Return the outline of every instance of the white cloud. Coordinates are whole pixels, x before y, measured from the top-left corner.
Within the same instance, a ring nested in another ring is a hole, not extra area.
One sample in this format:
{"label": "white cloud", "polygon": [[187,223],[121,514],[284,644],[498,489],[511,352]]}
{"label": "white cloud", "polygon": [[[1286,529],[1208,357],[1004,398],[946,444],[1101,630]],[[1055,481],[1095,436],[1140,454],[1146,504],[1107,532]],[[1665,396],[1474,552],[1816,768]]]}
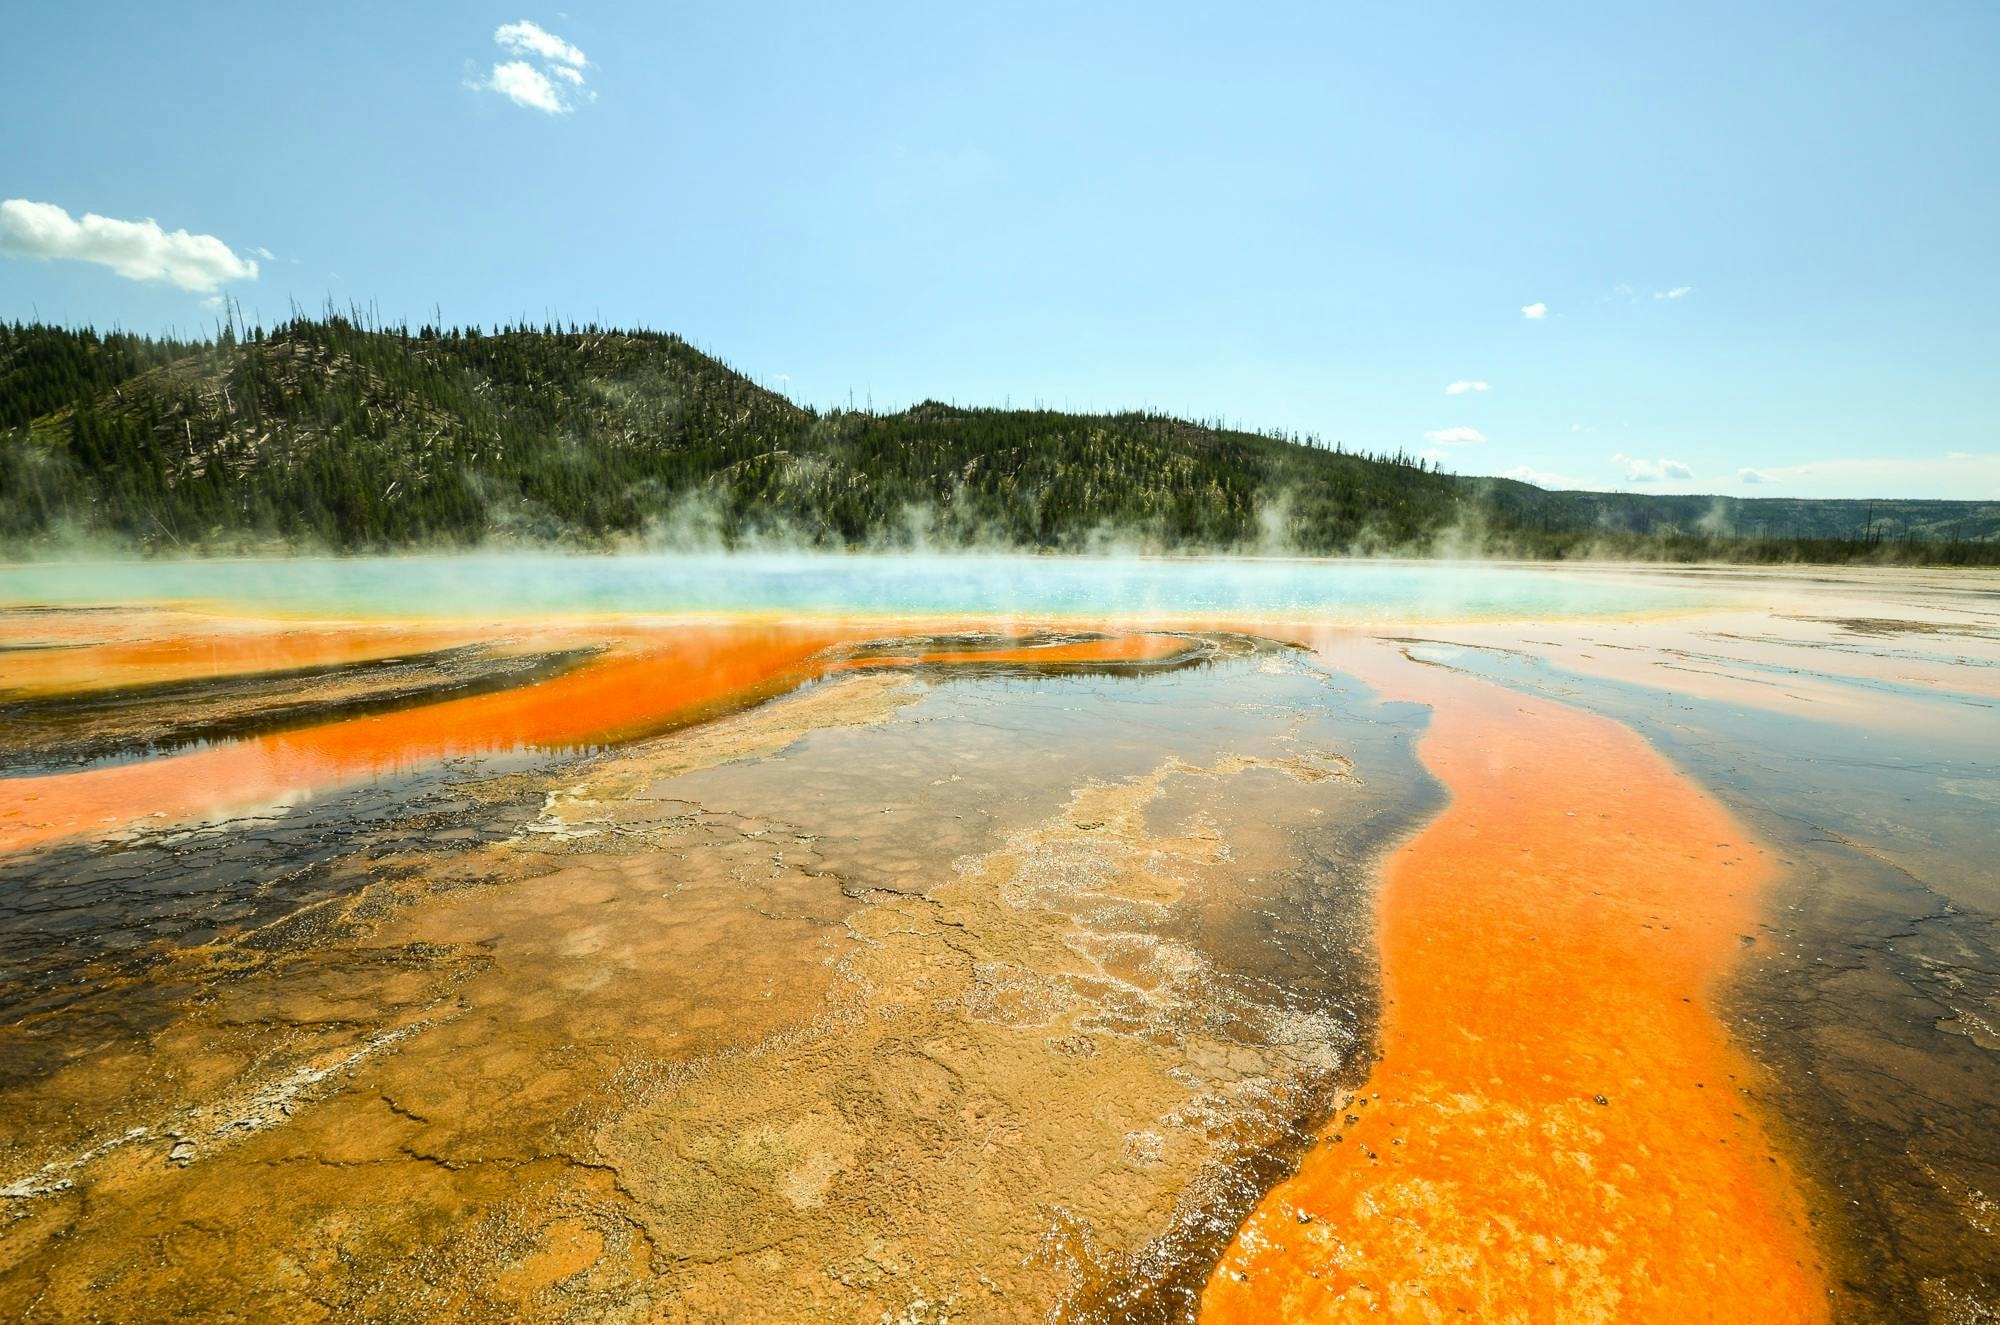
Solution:
{"label": "white cloud", "polygon": [[494,40],[502,49],[520,55],[530,56],[551,63],[581,68],[589,63],[581,50],[528,20],[501,25],[494,33]]}
{"label": "white cloud", "polygon": [[266,260],[275,260],[276,256],[271,250],[266,247],[260,246],[255,246],[250,251],[260,258]]}
{"label": "white cloud", "polygon": [[553,114],[567,113],[572,109],[549,77],[524,60],[494,64],[486,82],[480,86],[505,96],[517,105]]}
{"label": "white cloud", "polygon": [[1489,382],[1482,380],[1463,380],[1450,383],[1445,389],[1445,394],[1449,396],[1456,396],[1472,392],[1488,392],[1491,388]]}
{"label": "white cloud", "polygon": [[595,100],[595,93],[587,89],[584,70],[590,63],[580,49],[529,20],[501,25],[494,33],[494,42],[505,52],[519,58],[495,62],[484,79],[469,84],[479,90],[497,92],[519,106],[557,116],[574,110],[579,100]]}
{"label": "white cloud", "polygon": [[1613,455],[1614,460],[1624,463],[1627,468],[1626,481],[1636,483],[1646,483],[1668,481],[1690,481],[1695,477],[1692,469],[1684,463],[1668,459],[1651,460],[1620,454]]}
{"label": "white cloud", "polygon": [[1540,301],[1523,306],[1520,310],[1524,318],[1531,320],[1544,320],[1547,316],[1549,311],[1547,303]]}
{"label": "white cloud", "polygon": [[1657,300],[1679,300],[1692,292],[1693,287],[1684,285],[1661,291],[1654,292],[1653,298]]}
{"label": "white cloud", "polygon": [[20,199],[0,200],[0,253],[36,259],[67,259],[100,264],[132,280],[166,282],[188,291],[213,292],[227,281],[255,279],[259,271],[256,261],[240,256],[216,236],[192,234],[185,230],[166,232],[153,220],[123,221],[87,212],[79,221],[59,206]]}
{"label": "white cloud", "polygon": [[1745,484],[1767,484],[1773,481],[1768,475],[1755,469],[1749,468],[1743,468],[1738,471],[1738,480]]}
{"label": "white cloud", "polygon": [[1522,465],[1501,472],[1498,477],[1507,478],[1529,483],[1548,489],[1576,490],[1582,486],[1575,480],[1559,474]]}
{"label": "white cloud", "polygon": [[1467,426],[1457,426],[1431,431],[1427,431],[1424,435],[1427,439],[1440,445],[1482,443],[1488,440],[1478,429]]}

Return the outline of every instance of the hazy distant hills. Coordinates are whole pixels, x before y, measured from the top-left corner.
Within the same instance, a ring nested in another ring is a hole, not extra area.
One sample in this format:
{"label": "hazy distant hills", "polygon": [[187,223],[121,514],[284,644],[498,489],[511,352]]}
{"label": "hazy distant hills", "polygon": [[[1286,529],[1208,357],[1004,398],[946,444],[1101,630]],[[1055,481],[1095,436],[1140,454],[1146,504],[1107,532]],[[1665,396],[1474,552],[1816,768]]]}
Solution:
{"label": "hazy distant hills", "polygon": [[500,332],[375,330],[332,316],[200,344],[30,325],[0,326],[0,547],[15,555],[79,546],[215,552],[280,547],[351,550],[508,543],[614,546],[999,546],[1059,550],[1427,552],[1789,559],[2000,560],[2000,503],[1733,499],[1547,491],[1514,481],[1452,477],[1407,456],[1369,456],[1143,413],[1098,416],[923,404],[895,414],[802,409],[669,334],[524,326]]}
{"label": "hazy distant hills", "polygon": [[2000,537],[2000,501],[1885,499],[1852,500],[1772,497],[1765,498],[1568,491],[1553,492],[1515,481],[1466,479],[1466,483],[1483,485],[1487,497],[1505,520],[1535,528],[1576,529],[1596,528],[1641,534],[1674,531],[1756,540],[1957,541],[1990,541]]}

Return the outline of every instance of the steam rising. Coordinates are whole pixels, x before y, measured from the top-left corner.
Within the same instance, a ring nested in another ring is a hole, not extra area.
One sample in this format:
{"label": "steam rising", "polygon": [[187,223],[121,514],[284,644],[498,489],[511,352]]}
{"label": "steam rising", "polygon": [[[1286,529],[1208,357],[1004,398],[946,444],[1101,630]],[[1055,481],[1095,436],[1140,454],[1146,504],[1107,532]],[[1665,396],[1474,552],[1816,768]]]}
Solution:
{"label": "steam rising", "polygon": [[1559,574],[1536,568],[1400,562],[1340,562],[1278,558],[1174,558],[985,555],[664,554],[613,556],[519,552],[509,555],[36,564],[0,570],[0,603],[82,606],[168,601],[222,605],[234,610],[366,618],[728,617],[1058,620],[1138,624],[1260,619],[1337,625],[1472,619],[1604,616],[1685,606],[1692,597],[1686,588],[1599,572]]}

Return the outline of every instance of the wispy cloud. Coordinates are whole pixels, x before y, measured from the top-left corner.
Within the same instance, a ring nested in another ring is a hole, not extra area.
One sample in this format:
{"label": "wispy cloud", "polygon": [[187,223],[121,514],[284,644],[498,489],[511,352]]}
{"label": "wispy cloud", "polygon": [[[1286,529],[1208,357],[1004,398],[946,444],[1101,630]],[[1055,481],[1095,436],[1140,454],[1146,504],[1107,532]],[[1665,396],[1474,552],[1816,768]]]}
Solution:
{"label": "wispy cloud", "polygon": [[1636,483],[1646,483],[1668,481],[1691,481],[1694,477],[1693,469],[1681,462],[1663,458],[1657,460],[1628,456],[1621,453],[1613,456],[1614,460],[1623,463],[1627,468],[1626,481]]}
{"label": "wispy cloud", "polygon": [[1455,426],[1424,433],[1425,438],[1440,445],[1483,443],[1488,440],[1478,429],[1467,426]]}
{"label": "wispy cloud", "polygon": [[1461,380],[1450,383],[1445,389],[1445,395],[1450,396],[1457,396],[1469,393],[1482,393],[1491,390],[1490,383],[1483,380]]}
{"label": "wispy cloud", "polygon": [[1545,320],[1549,312],[1549,306],[1544,302],[1538,301],[1521,307],[1520,311],[1523,317],[1529,320]]}
{"label": "wispy cloud", "polygon": [[583,52],[576,46],[527,20],[500,25],[492,38],[504,53],[518,57],[493,63],[486,77],[471,84],[479,90],[496,92],[521,107],[555,115],[571,113],[581,100],[595,100],[595,93],[587,88],[585,70],[591,65]]}
{"label": "wispy cloud", "polygon": [[1680,300],[1692,292],[1693,286],[1682,285],[1654,293],[1653,298],[1657,300]]}
{"label": "wispy cloud", "polygon": [[553,63],[580,69],[589,63],[579,48],[528,20],[501,25],[495,32],[494,40],[503,50]]}
{"label": "wispy cloud", "polygon": [[1773,481],[1771,477],[1761,471],[1750,468],[1743,468],[1738,471],[1738,479],[1741,483],[1754,485],[1767,484]]}
{"label": "wispy cloud", "polygon": [[96,263],[132,280],[169,283],[185,290],[205,293],[214,291],[227,281],[255,279],[259,271],[257,261],[239,255],[218,237],[181,230],[166,232],[155,220],[125,221],[87,212],[78,220],[60,206],[21,199],[0,200],[0,254],[44,260],[64,259]]}

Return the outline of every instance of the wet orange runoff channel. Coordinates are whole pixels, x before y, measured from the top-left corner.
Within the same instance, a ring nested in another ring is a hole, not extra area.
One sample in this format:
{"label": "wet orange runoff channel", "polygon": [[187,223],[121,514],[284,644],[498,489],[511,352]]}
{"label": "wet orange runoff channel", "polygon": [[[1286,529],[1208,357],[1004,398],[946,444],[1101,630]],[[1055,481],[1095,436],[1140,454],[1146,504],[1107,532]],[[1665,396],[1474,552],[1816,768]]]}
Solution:
{"label": "wet orange runoff channel", "polygon": [[1265,1196],[1207,1282],[1201,1318],[1212,1325],[1276,1321],[1435,1320],[1799,1322],[1828,1319],[1825,1279],[1794,1173],[1758,1119],[1755,1066],[1730,1043],[1713,1004],[1774,869],[1728,814],[1629,729],[1602,718],[1408,660],[1377,644],[1331,648],[1330,661],[1390,698],[1422,702],[1433,714],[1418,753],[1451,798],[1447,810],[1387,861],[1377,907],[1383,1002],[1379,1060],[1352,1103],[1329,1121],[1295,1176]]}
{"label": "wet orange runoff channel", "polygon": [[[655,732],[837,672],[917,665],[1074,664],[1163,659],[1190,647],[1180,636],[1137,633],[998,647],[845,658],[827,650],[864,637],[857,626],[838,623],[800,626],[729,623],[539,637],[535,643],[602,644],[605,652],[563,675],[498,693],[467,696],[403,710],[275,732],[200,750],[65,773],[0,779],[0,853],[109,832],[140,821],[168,824],[253,811],[353,781],[423,766],[453,756],[520,750],[576,750]],[[37,656],[31,694],[100,688],[121,670],[136,679],[249,673],[259,669],[378,658],[465,642],[463,635],[386,628],[342,633],[318,644],[297,632],[259,638],[255,633],[116,644]]]}

